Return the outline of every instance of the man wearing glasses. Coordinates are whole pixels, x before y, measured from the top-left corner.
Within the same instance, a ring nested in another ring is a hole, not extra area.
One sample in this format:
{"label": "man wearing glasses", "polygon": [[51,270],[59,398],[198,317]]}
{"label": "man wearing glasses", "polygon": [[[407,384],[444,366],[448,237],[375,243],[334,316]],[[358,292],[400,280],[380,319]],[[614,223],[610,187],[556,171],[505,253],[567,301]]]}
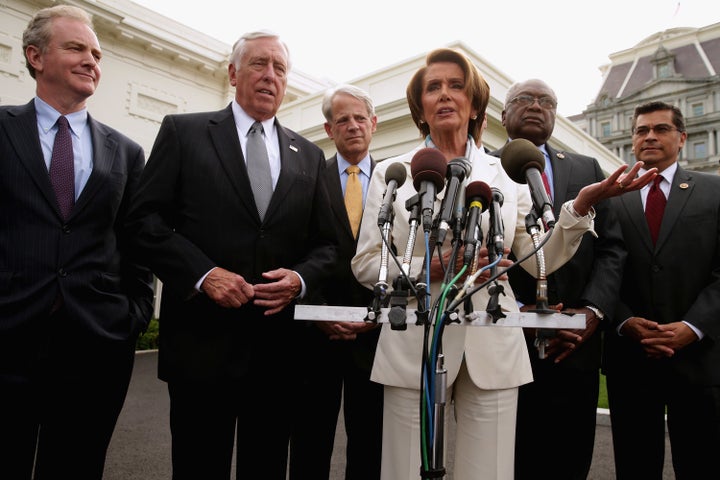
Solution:
{"label": "man wearing glasses", "polygon": [[[535,328],[525,328],[525,335],[532,365],[534,381],[520,387],[516,428],[515,479],[535,479],[540,468],[551,465],[553,479],[584,479],[588,475],[593,456],[601,356],[601,331],[605,316],[615,308],[625,255],[619,226],[608,201],[596,204],[595,230],[598,237],[586,232],[576,253],[571,260],[547,277],[549,305],[564,312],[585,314],[586,326],[583,330],[557,330],[551,338],[539,337]],[[559,151],[548,144],[555,125],[557,101],[554,91],[542,80],[532,79],[510,86],[501,119],[510,139],[524,138],[536,145],[546,157],[543,175],[556,217],[564,203],[576,197],[582,187],[604,179],[603,173],[596,159],[575,153]],[[535,310],[537,281],[520,267],[509,271],[509,280],[522,311]],[[537,342],[545,342],[545,355],[541,358]],[[501,150],[493,154],[500,156]]]}
{"label": "man wearing glasses", "polygon": [[688,137],[681,111],[675,106],[656,101],[636,107],[633,118],[632,141],[635,158],[647,168],[657,167],[659,173],[655,180],[640,190],[614,199],[612,203],[620,223],[628,254],[617,308],[605,335],[603,368],[607,381],[617,479],[662,478],[666,421],[671,444],[673,469],[678,480],[716,477],[720,447],[720,176],[687,171],[678,164],[678,156]]}

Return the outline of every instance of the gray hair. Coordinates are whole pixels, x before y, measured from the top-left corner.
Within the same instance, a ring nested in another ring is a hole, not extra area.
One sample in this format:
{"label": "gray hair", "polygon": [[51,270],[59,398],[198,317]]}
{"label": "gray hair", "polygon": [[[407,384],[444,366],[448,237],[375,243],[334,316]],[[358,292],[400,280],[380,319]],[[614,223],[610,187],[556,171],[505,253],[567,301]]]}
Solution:
{"label": "gray hair", "polygon": [[327,122],[332,122],[332,102],[336,95],[341,94],[347,94],[361,101],[365,104],[369,118],[375,116],[375,109],[372,100],[367,92],[355,86],[348,84],[342,84],[327,90],[324,95],[322,103],[322,112]]}
{"label": "gray hair", "polygon": [[281,44],[285,51],[288,65],[287,66],[289,71],[291,67],[291,63],[289,50],[285,42],[281,40],[279,35],[269,30],[258,30],[260,31],[249,32],[244,34],[234,43],[230,57],[229,62],[234,65],[237,70],[240,66],[239,63],[245,52],[248,41],[261,38],[270,38],[277,39]]}
{"label": "gray hair", "polygon": [[506,108],[509,106],[511,101],[517,96],[518,92],[524,88],[530,83],[535,83],[549,90],[554,100],[557,102],[557,96],[553,89],[543,80],[533,78],[522,81],[514,82],[509,88],[506,95],[504,106]]}
{"label": "gray hair", "polygon": [[[57,18],[71,18],[82,22],[94,31],[92,20],[89,14],[84,10],[78,7],[69,5],[58,5],[41,9],[33,16],[23,34],[22,43],[22,47],[24,55],[30,45],[37,47],[42,53],[46,50],[50,42],[52,34],[52,21]],[[35,78],[35,70],[30,63],[26,56],[26,66],[32,78]]]}

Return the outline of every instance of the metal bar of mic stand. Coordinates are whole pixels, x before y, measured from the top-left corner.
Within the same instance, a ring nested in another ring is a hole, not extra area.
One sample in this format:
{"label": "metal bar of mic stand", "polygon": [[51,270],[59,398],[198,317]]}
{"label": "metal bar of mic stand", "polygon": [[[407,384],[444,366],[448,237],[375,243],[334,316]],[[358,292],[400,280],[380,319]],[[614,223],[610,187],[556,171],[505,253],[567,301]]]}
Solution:
{"label": "metal bar of mic stand", "polygon": [[434,416],[434,421],[433,430],[435,433],[433,441],[433,470],[436,475],[445,475],[444,456],[444,427],[445,409],[447,401],[447,371],[444,365],[444,354],[440,353],[437,359],[435,374]]}

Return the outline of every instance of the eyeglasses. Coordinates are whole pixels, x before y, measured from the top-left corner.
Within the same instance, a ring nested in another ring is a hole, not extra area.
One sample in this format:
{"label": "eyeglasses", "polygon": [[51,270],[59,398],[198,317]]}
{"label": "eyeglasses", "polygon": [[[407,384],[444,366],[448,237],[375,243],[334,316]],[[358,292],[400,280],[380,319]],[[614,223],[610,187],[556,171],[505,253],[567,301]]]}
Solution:
{"label": "eyeglasses", "polygon": [[680,131],[679,129],[673,126],[666,124],[659,124],[652,127],[644,126],[638,126],[633,129],[632,133],[637,136],[642,137],[647,136],[652,130],[656,135],[661,136],[666,135],[675,130]]}
{"label": "eyeglasses", "polygon": [[557,108],[557,103],[552,97],[546,96],[537,97],[530,95],[520,95],[514,98],[508,103],[514,103],[521,107],[527,107],[532,105],[536,100],[543,109],[551,110]]}

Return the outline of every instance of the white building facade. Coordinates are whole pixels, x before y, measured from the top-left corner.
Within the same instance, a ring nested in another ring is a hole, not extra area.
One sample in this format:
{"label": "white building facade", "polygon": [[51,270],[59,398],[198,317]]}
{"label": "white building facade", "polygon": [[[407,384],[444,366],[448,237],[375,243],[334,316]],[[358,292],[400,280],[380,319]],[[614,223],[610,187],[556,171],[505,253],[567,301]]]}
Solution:
{"label": "white building facade", "polygon": [[[149,155],[162,118],[167,114],[221,109],[229,103],[233,94],[227,78],[227,62],[231,46],[127,0],[70,0],[63,2],[85,8],[92,16],[103,52],[101,81],[97,91],[87,104],[91,115],[121,131],[141,144]],[[387,68],[353,79],[334,79],[356,85],[368,91],[375,102],[378,119],[378,128],[372,143],[372,155],[380,160],[408,151],[420,141],[419,133],[411,119],[405,96],[405,89],[412,75],[423,63],[426,52],[419,52],[414,58],[402,59]],[[26,69],[21,45],[23,32],[33,12],[56,3],[50,0],[2,0],[0,7],[0,104],[24,104],[34,96],[35,84]],[[302,74],[302,65],[294,65],[289,78],[287,94],[278,116],[282,124],[298,132],[318,144],[328,156],[334,154],[334,147],[324,131],[321,108],[322,94],[332,84]],[[462,50],[472,59],[490,85],[491,99],[488,109],[488,126],[482,142],[490,149],[498,148],[507,140],[500,119],[504,98],[513,80],[483,59],[468,45],[458,42],[446,46]],[[552,144],[559,149],[575,151],[596,157],[605,171],[611,171],[621,164],[620,159],[592,137],[563,117],[557,117]]]}

